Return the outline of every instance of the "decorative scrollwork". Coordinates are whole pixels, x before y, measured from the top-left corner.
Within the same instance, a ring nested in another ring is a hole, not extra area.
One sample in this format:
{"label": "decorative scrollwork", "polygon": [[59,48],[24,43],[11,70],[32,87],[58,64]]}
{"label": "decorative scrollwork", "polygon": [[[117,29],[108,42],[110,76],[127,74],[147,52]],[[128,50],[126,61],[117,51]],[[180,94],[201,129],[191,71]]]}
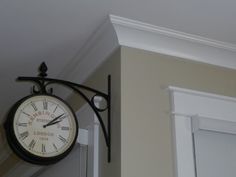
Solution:
{"label": "decorative scrollwork", "polygon": [[[53,88],[48,88],[47,90],[46,86],[50,84],[45,80],[48,74],[47,73],[48,68],[46,64],[45,63],[44,61],[39,67],[39,72],[38,77],[32,78],[31,77],[31,81],[35,82],[35,85],[31,87],[33,88],[31,90],[32,94],[53,94]],[[42,79],[39,79],[40,78]]]}
{"label": "decorative scrollwork", "polygon": [[[44,62],[40,65],[39,70],[39,72],[38,77],[18,77],[17,80],[20,81],[29,81],[34,83],[35,84],[32,88],[32,94],[53,94],[53,89],[51,85],[55,84],[63,86],[72,90],[83,98],[89,105],[92,109],[96,115],[100,123],[105,140],[108,150],[108,162],[110,162],[111,158],[111,133],[110,129],[111,129],[110,123],[111,105],[111,78],[109,74],[108,79],[108,92],[107,94],[86,86],[68,81],[50,78],[46,78],[47,76],[47,72],[48,68]],[[95,97],[97,97],[98,96],[102,98],[106,101],[106,106],[102,108],[97,107],[95,103]],[[100,113],[106,111],[107,111],[107,126],[105,126],[104,122]],[[84,91],[85,90],[90,92],[94,94],[93,95],[92,97],[85,94]]]}
{"label": "decorative scrollwork", "polygon": [[[102,107],[97,107],[96,103],[95,102],[95,98],[98,97],[102,97],[100,95],[96,94],[91,98],[91,102],[95,108],[98,112],[103,112],[107,110],[108,109],[108,105],[106,104],[104,107],[100,108]],[[109,102],[105,99],[107,98],[104,98],[106,101],[107,104]]]}

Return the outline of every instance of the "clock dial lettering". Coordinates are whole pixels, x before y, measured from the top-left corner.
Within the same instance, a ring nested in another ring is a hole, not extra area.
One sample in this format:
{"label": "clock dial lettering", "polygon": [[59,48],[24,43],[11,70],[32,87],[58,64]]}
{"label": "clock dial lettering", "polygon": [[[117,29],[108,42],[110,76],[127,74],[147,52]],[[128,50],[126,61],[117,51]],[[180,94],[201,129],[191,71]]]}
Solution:
{"label": "clock dial lettering", "polygon": [[32,139],[29,145],[29,149],[31,149],[31,151],[34,147],[36,143],[36,142],[33,138],[33,141]]}
{"label": "clock dial lettering", "polygon": [[56,151],[58,150],[56,145],[53,143],[53,146]]}
{"label": "clock dial lettering", "polygon": [[21,112],[29,117],[31,117],[31,115],[23,111]]}
{"label": "clock dial lettering", "polygon": [[48,109],[48,103],[45,99],[43,102],[43,109],[46,110]]}
{"label": "clock dial lettering", "polygon": [[70,130],[70,128],[65,126],[63,126],[62,125],[61,130],[68,131]]}
{"label": "clock dial lettering", "polygon": [[27,123],[19,123],[16,125],[23,127],[27,127]]}
{"label": "clock dial lettering", "polygon": [[64,144],[67,143],[67,140],[63,137],[60,135],[58,137]]}
{"label": "clock dial lettering", "polygon": [[30,132],[26,131],[20,134],[21,141],[22,140],[23,140],[29,136],[29,133]]}
{"label": "clock dial lettering", "polygon": [[54,110],[53,113],[55,113],[58,107],[58,105],[57,105]]}
{"label": "clock dial lettering", "polygon": [[33,107],[34,111],[37,111],[38,110],[35,104],[36,103],[31,102],[31,106]]}
{"label": "clock dial lettering", "polygon": [[45,144],[42,144],[42,150],[41,148],[42,153],[46,153],[46,151]]}

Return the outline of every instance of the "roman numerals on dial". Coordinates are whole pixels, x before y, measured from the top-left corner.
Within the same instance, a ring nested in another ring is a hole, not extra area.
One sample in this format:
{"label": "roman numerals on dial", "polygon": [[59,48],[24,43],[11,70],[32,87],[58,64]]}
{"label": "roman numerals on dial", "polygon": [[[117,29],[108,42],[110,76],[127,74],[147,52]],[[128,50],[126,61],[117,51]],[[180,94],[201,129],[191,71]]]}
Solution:
{"label": "roman numerals on dial", "polygon": [[13,123],[16,140],[18,141],[24,151],[33,156],[36,156],[44,158],[52,157],[56,157],[71,149],[71,147],[75,141],[77,133],[77,123],[74,114],[70,108],[62,100],[50,95],[40,95],[40,94],[28,98],[22,102],[15,114]]}
{"label": "roman numerals on dial", "polygon": [[60,135],[58,137],[64,144],[67,143],[67,140],[63,137]]}
{"label": "roman numerals on dial", "polygon": [[31,117],[31,115],[23,111],[22,112],[22,113],[29,117]]}
{"label": "roman numerals on dial", "polygon": [[55,113],[58,107],[58,105],[57,105],[54,110],[53,113]]}
{"label": "roman numerals on dial", "polygon": [[29,136],[29,133],[30,132],[26,131],[20,134],[21,141],[22,140],[23,140]]}
{"label": "roman numerals on dial", "polygon": [[46,151],[45,144],[42,144],[42,150],[41,148],[42,153],[46,153]]}
{"label": "roman numerals on dial", "polygon": [[63,126],[62,125],[61,130],[68,131],[70,130],[70,128],[65,126]]}
{"label": "roman numerals on dial", "polygon": [[43,102],[43,109],[46,110],[48,109],[48,103],[45,99]]}
{"label": "roman numerals on dial", "polygon": [[33,107],[34,111],[37,111],[38,109],[33,101],[32,103],[31,101],[31,106]]}
{"label": "roman numerals on dial", "polygon": [[58,150],[57,146],[53,143],[54,150],[58,151],[56,150]]}
{"label": "roman numerals on dial", "polygon": [[16,125],[23,127],[27,127],[27,123],[19,123]]}
{"label": "roman numerals on dial", "polygon": [[29,149],[31,149],[32,150],[35,146],[36,142],[33,138],[33,141],[32,139],[29,145],[28,144]]}

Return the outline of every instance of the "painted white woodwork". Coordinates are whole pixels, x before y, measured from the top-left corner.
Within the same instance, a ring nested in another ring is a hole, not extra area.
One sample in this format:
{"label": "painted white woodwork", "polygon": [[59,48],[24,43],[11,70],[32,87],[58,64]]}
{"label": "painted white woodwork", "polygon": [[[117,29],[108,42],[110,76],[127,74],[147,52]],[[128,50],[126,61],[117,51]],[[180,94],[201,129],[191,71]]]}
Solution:
{"label": "painted white woodwork", "polygon": [[193,133],[198,131],[200,130],[204,130],[216,132],[231,134],[236,134],[236,122],[231,121],[219,120],[213,118],[209,118],[203,117],[194,116],[191,118],[192,122],[192,128]]}
{"label": "painted white woodwork", "polygon": [[176,155],[175,160],[175,165],[176,177],[195,177],[195,166],[194,162],[193,141],[191,126],[191,119],[188,117],[175,115],[173,120],[172,121],[173,129],[174,145],[173,150],[174,148],[174,154]]}
{"label": "painted white woodwork", "polygon": [[81,145],[86,145],[84,146],[88,145],[88,137],[89,133],[88,130],[84,129],[79,129],[79,131],[77,139],[77,143]]}
{"label": "painted white woodwork", "polygon": [[188,34],[182,32],[145,23],[113,15],[110,15],[107,19],[95,32],[81,49],[79,53],[67,66],[59,75],[60,78],[66,78],[81,83],[86,80],[87,77],[111,55],[114,50],[121,46],[125,46],[159,53],[168,55],[211,64],[228,68],[236,69],[236,46],[232,44],[214,40],[195,35]]}
{"label": "painted white woodwork", "polygon": [[[96,115],[88,104],[86,104],[77,112],[76,116],[77,115],[79,121],[80,127],[84,127],[82,128],[87,129],[88,133],[87,158],[87,168],[86,166],[87,172],[87,176],[85,177],[98,177],[99,175],[99,130],[100,128],[99,127],[100,125]],[[101,100],[101,98],[95,98],[95,105],[99,107],[99,103]]]}
{"label": "painted white woodwork", "polygon": [[175,147],[174,148],[175,159],[176,177],[196,177],[196,172],[195,159],[193,139],[193,134],[201,130],[205,130],[214,132],[232,134],[236,134],[236,98],[224,96],[208,93],[191,90],[174,87],[169,87],[170,95],[171,95],[172,111],[173,138]]}

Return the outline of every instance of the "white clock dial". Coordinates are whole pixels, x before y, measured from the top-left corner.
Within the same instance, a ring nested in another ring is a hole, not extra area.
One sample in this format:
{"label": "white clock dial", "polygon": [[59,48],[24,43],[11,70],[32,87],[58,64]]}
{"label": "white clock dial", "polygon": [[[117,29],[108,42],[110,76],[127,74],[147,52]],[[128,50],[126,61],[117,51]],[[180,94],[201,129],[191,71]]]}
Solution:
{"label": "white clock dial", "polygon": [[54,96],[42,95],[37,95],[39,96],[34,96],[27,99],[20,104],[15,113],[13,125],[14,132],[17,140],[24,149],[34,155],[41,157],[54,157],[59,155],[63,153],[70,148],[72,144],[73,144],[77,134],[77,126],[74,115],[70,108],[62,101]]}

